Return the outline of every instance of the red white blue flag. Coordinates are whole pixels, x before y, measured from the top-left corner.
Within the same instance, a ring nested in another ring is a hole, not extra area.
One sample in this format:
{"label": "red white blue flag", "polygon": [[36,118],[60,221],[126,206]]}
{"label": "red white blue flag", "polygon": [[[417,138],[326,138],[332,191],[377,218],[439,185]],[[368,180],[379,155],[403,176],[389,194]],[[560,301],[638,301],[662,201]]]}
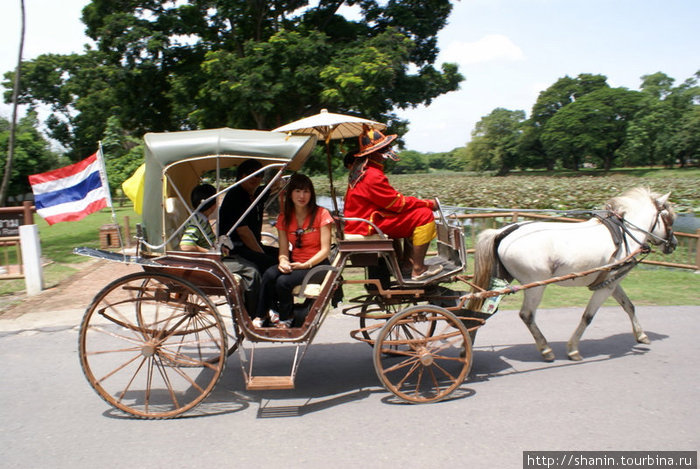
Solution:
{"label": "red white blue flag", "polygon": [[51,225],[58,222],[79,220],[88,215],[111,205],[111,201],[103,165],[99,151],[89,157],[77,163],[47,172],[28,176],[34,196],[37,213]]}

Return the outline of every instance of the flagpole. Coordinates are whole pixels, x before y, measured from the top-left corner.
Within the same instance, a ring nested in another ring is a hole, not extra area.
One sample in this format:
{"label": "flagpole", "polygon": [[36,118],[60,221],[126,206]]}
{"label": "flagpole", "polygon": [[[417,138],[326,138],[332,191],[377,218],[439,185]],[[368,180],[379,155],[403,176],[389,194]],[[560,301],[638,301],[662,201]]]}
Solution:
{"label": "flagpole", "polygon": [[107,203],[110,208],[113,222],[116,226],[120,245],[123,257],[126,258],[125,248],[121,231],[112,202],[110,188],[107,177],[106,166],[102,146],[102,142],[98,140],[98,147],[97,158],[100,162],[99,168],[100,176],[103,185],[107,190]]}

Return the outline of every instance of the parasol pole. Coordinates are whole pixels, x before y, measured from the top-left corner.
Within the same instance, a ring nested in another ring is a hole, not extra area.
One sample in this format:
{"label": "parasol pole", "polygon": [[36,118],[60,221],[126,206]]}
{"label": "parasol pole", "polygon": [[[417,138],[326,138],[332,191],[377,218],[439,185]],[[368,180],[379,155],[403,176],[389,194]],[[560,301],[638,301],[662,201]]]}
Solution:
{"label": "parasol pole", "polygon": [[334,186],[333,181],[331,161],[331,154],[329,145],[333,127],[329,125],[327,134],[325,140],[326,148],[326,152],[328,171],[330,187],[330,192],[335,216],[339,216],[340,214],[338,209],[338,205],[336,199],[336,195]]}

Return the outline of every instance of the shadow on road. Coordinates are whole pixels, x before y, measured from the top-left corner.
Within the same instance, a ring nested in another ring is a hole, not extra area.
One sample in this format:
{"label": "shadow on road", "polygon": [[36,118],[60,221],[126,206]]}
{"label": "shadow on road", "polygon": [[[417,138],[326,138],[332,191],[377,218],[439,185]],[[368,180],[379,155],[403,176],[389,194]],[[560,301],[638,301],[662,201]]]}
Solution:
{"label": "shadow on road", "polygon": [[[374,369],[371,348],[363,343],[343,343],[339,344],[320,344],[311,346],[301,363],[296,380],[296,389],[290,390],[247,391],[237,353],[229,357],[226,369],[220,381],[205,401],[180,418],[200,417],[236,413],[257,405],[257,418],[300,417],[341,405],[366,399],[373,394],[385,394],[380,400],[385,404],[410,405],[384,389],[381,385]],[[472,370],[464,385],[453,393],[447,401],[469,398],[477,393],[467,385],[507,376],[574,366],[581,366],[649,352],[649,346],[636,343],[630,333],[622,333],[599,339],[582,340],[580,349],[585,359],[579,362],[569,361],[566,354],[566,342],[549,342],[558,358],[552,363],[544,362],[533,343],[476,346],[474,350]],[[295,346],[277,345],[256,350],[256,373],[262,375],[275,375],[289,373]],[[111,418],[134,418],[115,409],[108,409],[104,415]],[[668,336],[651,332],[646,332],[652,342],[666,339]]]}
{"label": "shadow on road", "polygon": [[[554,362],[549,363],[544,361],[534,343],[525,344],[477,346],[474,350],[474,364],[468,381],[487,381],[493,378],[557,368],[587,365],[633,355],[643,355],[649,351],[649,345],[637,343],[630,333],[622,333],[599,339],[583,339],[580,344],[580,351],[583,356],[583,360],[578,362],[569,360],[567,356],[567,343],[563,341],[549,343],[557,358]],[[647,335],[652,342],[663,340],[669,336],[646,331]]]}

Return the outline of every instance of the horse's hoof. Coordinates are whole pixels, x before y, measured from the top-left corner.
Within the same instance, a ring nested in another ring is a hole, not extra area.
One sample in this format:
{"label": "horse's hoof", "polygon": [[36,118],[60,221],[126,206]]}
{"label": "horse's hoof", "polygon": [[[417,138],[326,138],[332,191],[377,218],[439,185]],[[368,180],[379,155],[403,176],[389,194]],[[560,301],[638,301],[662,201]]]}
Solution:
{"label": "horse's hoof", "polygon": [[582,359],[582,357],[578,351],[572,351],[568,353],[568,355],[569,359],[573,361],[581,361]]}
{"label": "horse's hoof", "polygon": [[637,342],[643,344],[650,344],[651,342],[647,335],[643,333],[643,334],[637,337]]}
{"label": "horse's hoof", "polygon": [[555,356],[551,348],[547,348],[543,350],[542,349],[541,354],[544,360],[548,362],[551,362],[555,360]]}

